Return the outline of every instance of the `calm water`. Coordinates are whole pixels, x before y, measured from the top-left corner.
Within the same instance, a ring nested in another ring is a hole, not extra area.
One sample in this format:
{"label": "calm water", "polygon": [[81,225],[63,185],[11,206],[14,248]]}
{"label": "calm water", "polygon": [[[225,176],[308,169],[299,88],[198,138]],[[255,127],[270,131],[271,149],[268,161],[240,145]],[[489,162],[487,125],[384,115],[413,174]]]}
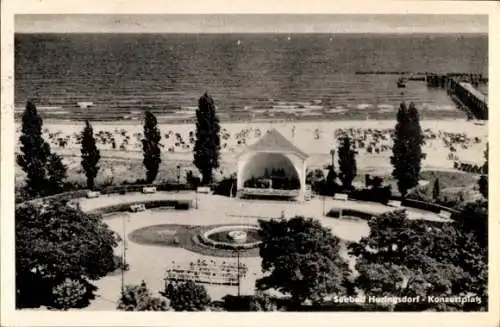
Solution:
{"label": "calm water", "polygon": [[[356,75],[355,71],[469,72],[487,74],[487,36],[433,35],[408,36],[382,35],[218,35],[82,34],[32,35],[22,34],[15,37],[15,104],[21,108],[28,98],[34,98],[40,106],[47,106],[45,113],[49,115],[66,115],[71,111],[73,119],[92,114],[103,119],[127,114],[136,115],[146,108],[161,113],[192,110],[201,94],[207,91],[213,96],[221,113],[244,109],[257,109],[288,110],[294,106],[308,109],[310,104],[315,104],[317,109],[339,111],[365,111],[390,110],[403,99],[412,100],[428,111],[456,111],[444,91],[427,89],[423,82],[410,82],[404,92],[396,87],[396,76],[382,75]],[[92,101],[98,106],[94,109],[82,110],[73,108],[78,101]]]}

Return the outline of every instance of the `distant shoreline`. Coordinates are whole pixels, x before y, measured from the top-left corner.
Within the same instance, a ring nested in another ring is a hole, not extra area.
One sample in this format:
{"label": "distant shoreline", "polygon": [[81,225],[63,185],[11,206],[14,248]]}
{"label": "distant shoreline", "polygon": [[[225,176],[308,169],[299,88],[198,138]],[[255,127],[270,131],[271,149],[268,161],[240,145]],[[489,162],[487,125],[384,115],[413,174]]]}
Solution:
{"label": "distant shoreline", "polygon": [[[270,119],[264,118],[260,119],[234,120],[220,120],[220,124],[254,124],[258,123],[273,124],[290,124],[313,123],[323,123],[328,122],[333,123],[337,121],[342,122],[365,122],[372,121],[375,126],[377,122],[396,121],[396,116],[394,113],[393,118],[359,119],[351,117],[333,118],[299,119]],[[142,117],[137,119],[109,120],[100,120],[102,119],[88,120],[92,123],[107,125],[131,125],[137,123],[142,125]],[[44,124],[57,125],[65,124],[66,125],[83,125],[85,121],[81,120],[62,119],[48,118],[43,119]],[[188,125],[197,123],[195,119],[189,120],[166,120],[158,119],[158,124],[163,125]],[[451,116],[439,118],[435,117],[421,118],[421,121],[467,121],[466,117],[461,117]],[[20,120],[16,118],[15,123],[20,125]]]}

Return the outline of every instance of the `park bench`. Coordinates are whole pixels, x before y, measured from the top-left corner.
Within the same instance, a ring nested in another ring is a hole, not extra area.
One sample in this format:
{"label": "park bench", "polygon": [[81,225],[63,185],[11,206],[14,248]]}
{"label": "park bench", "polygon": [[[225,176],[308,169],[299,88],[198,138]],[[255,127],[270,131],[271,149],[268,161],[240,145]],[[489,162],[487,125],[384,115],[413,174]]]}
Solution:
{"label": "park bench", "polygon": [[451,212],[445,210],[441,210],[438,215],[440,218],[449,219],[451,218]]}
{"label": "park bench", "polygon": [[202,193],[209,194],[211,190],[210,187],[198,187],[196,190],[197,193]]}
{"label": "park bench", "polygon": [[144,187],[142,191],[143,193],[148,194],[152,193],[156,193],[156,187]]}
{"label": "park bench", "polygon": [[130,206],[130,210],[133,212],[136,212],[145,211],[146,209],[144,204],[135,204]]}
{"label": "park bench", "polygon": [[338,193],[334,195],[334,199],[337,200],[347,201],[348,199],[348,195],[346,194]]}
{"label": "park bench", "polygon": [[100,196],[101,194],[100,192],[96,191],[89,191],[89,193],[88,191],[86,195],[87,197],[88,198],[96,198]]}
{"label": "park bench", "polygon": [[401,206],[401,201],[396,201],[393,200],[389,201],[387,205],[395,208],[400,208]]}

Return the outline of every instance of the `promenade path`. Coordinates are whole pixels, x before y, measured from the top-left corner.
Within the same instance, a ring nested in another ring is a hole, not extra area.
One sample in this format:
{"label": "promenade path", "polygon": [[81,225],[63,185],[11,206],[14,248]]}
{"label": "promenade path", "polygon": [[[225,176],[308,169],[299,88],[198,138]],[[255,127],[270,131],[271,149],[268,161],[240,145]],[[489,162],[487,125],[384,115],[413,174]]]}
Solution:
{"label": "promenade path", "polygon": [[[202,194],[197,195],[193,192],[158,192],[153,194],[131,193],[124,195],[104,195],[98,198],[79,200],[82,210],[88,211],[116,204],[153,200],[180,199],[198,199],[198,209],[186,210],[164,210],[156,209],[135,213],[116,213],[105,216],[105,222],[122,237],[139,228],[160,224],[208,225],[219,224],[257,224],[258,219],[280,218],[283,210],[285,217],[292,217],[298,215],[319,219],[325,227],[329,227],[336,236],[346,241],[357,241],[370,232],[367,222],[363,220],[351,220],[330,218],[323,215],[323,208],[327,211],[332,208],[351,208],[376,214],[395,209],[381,204],[355,201],[341,201],[330,199],[316,198],[304,203],[276,201],[249,200],[233,199],[221,196]],[[192,252],[182,248],[143,245],[132,242],[127,238],[126,260],[131,269],[124,274],[125,284],[139,284],[143,279],[154,293],[163,290],[166,269],[176,264],[186,266],[191,262],[200,259],[214,260],[218,263],[236,261],[236,258],[211,257]],[[98,289],[98,296],[87,309],[94,310],[114,310],[121,291],[121,274],[105,277],[96,282]],[[248,273],[241,281],[241,294],[253,294],[256,279],[262,277],[260,257],[244,257],[239,260],[248,266]],[[237,295],[237,288],[233,286],[205,285],[212,299],[219,299],[227,294]],[[439,219],[436,214],[408,209],[408,214],[411,219]],[[353,266],[354,262],[347,254],[345,248],[340,252]],[[114,250],[117,255],[121,255],[123,242]]]}

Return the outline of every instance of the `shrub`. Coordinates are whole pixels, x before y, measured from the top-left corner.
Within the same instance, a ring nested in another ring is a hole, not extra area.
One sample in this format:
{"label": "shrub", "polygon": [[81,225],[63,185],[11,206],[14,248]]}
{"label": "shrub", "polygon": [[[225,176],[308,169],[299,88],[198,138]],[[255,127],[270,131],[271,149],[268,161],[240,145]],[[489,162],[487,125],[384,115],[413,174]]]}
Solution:
{"label": "shrub", "polygon": [[139,285],[127,285],[124,291],[119,299],[117,309],[125,311],[167,311],[168,307],[166,301],[160,298],[153,297],[151,291],[147,287],[144,281]]}
{"label": "shrub", "polygon": [[226,177],[216,184],[213,188],[213,192],[214,194],[232,197],[236,196],[237,190],[237,181],[235,176],[229,176],[231,177]]}
{"label": "shrub", "polygon": [[357,217],[362,219],[369,220],[373,217],[375,216],[375,214],[367,212],[357,210],[353,209],[340,209],[334,208],[329,211],[326,215],[326,216],[334,218],[340,218],[340,214],[342,211],[342,216],[350,216]]}
{"label": "shrub", "polygon": [[391,197],[391,186],[384,186],[386,187],[371,188],[367,188],[359,190],[355,190],[350,193],[349,197],[356,200],[365,201],[369,201],[378,202],[383,204],[387,204]]}
{"label": "shrub", "polygon": [[122,256],[114,255],[114,261],[115,271],[121,271],[123,268],[123,271],[128,271],[130,267],[128,263],[126,263],[124,264]]}
{"label": "shrub", "polygon": [[67,310],[73,308],[81,308],[85,307],[89,304],[89,300],[94,297],[89,293],[87,286],[88,284],[81,281],[71,279],[67,278],[60,284],[54,287],[52,293],[54,298],[54,302],[53,307],[62,310]]}
{"label": "shrub", "polygon": [[199,285],[190,280],[186,282],[172,282],[165,286],[165,291],[161,294],[170,300],[171,307],[176,311],[202,311],[208,308],[211,301],[206,289],[203,285]]}
{"label": "shrub", "polygon": [[234,311],[238,312],[247,311],[276,311],[277,307],[272,298],[269,297],[263,294],[252,295],[234,296],[229,294],[223,297],[223,306],[224,310],[229,311]]}

